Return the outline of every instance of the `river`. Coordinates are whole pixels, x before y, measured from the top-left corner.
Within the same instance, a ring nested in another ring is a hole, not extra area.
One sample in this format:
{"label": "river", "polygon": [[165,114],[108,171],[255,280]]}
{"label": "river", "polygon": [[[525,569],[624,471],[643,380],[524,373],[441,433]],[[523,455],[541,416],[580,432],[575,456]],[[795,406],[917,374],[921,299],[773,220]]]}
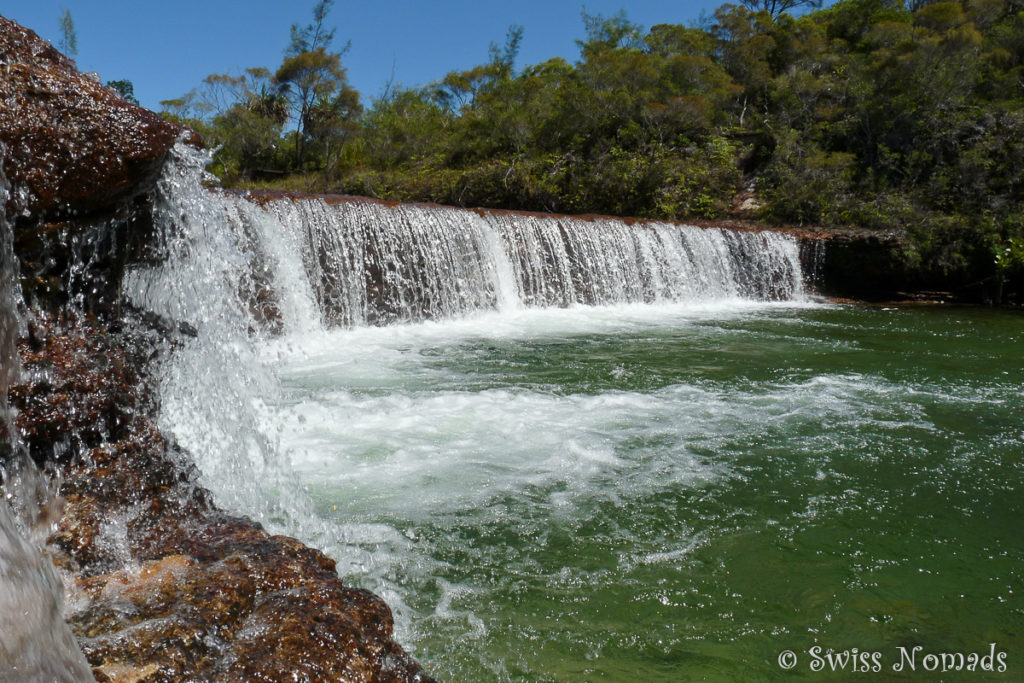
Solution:
{"label": "river", "polygon": [[[1023,652],[1024,496],[1024,322],[1019,313],[978,308],[835,305],[805,295],[792,237],[556,218],[485,216],[445,209],[279,200],[266,209],[202,192],[195,172],[168,179],[164,211],[187,218],[184,235],[167,235],[169,259],[128,279],[133,300],[196,329],[196,338],[180,341],[162,370],[162,423],[192,454],[219,502],[328,552],[345,581],[380,593],[395,612],[397,637],[439,680],[520,681],[743,679],[820,674],[814,652],[870,653],[852,666],[895,665],[903,653],[981,655]],[[279,330],[258,332],[266,313],[253,317],[254,278],[276,306]]]}
{"label": "river", "polygon": [[285,387],[269,408],[295,472],[327,524],[319,539],[343,574],[383,595],[398,613],[402,639],[445,680],[663,680],[763,677],[778,672],[778,653],[821,647],[881,652],[886,661],[898,662],[899,647],[923,646],[925,652],[987,652],[989,642],[1011,652],[1023,651],[1020,591],[1024,586],[1024,494],[1024,321],[1017,313],[937,307],[875,307],[727,302],[692,305],[577,308],[485,315],[470,320],[350,330],[276,341],[266,349]]}

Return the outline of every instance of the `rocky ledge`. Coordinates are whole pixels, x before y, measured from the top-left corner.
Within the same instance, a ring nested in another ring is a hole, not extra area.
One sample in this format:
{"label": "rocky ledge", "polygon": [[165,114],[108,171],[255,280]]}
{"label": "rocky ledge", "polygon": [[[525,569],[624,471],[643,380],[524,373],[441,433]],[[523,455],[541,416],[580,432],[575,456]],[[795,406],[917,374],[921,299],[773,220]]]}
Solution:
{"label": "rocky ledge", "polygon": [[32,31],[0,16],[0,60],[4,75],[0,82],[0,97],[5,115],[0,117],[0,139],[6,143],[5,170],[9,182],[18,189],[8,200],[8,215],[52,220],[113,209],[141,194],[159,172],[168,149],[180,136],[197,145],[201,142],[194,132],[169,123],[154,113],[133,105],[92,77],[79,72],[73,63]]}
{"label": "rocky ledge", "polygon": [[[157,406],[148,370],[155,356],[173,348],[177,327],[133,311],[119,295],[124,267],[144,257],[151,228],[151,191],[172,145],[179,140],[202,144],[195,135],[127,102],[89,77],[32,32],[0,16],[0,171],[11,184],[0,226],[10,224],[21,285],[23,330],[16,353],[21,365],[20,380],[9,389],[20,444],[60,496],[48,509],[54,529],[46,548],[67,579],[67,618],[97,680],[123,682],[197,680],[250,681],[431,681],[430,677],[392,638],[392,613],[378,596],[343,585],[330,558],[289,538],[270,535],[257,523],[219,509],[200,485],[192,458],[161,433],[154,422]],[[0,477],[13,454],[9,446],[0,449]],[[5,370],[14,359],[13,349],[3,349]],[[11,442],[0,420],[3,444]]]}
{"label": "rocky ledge", "polygon": [[17,410],[16,425],[31,456],[59,484],[57,526],[47,545],[56,564],[71,578],[67,618],[98,681],[222,680],[227,681],[430,681],[429,677],[392,639],[392,613],[378,596],[343,585],[330,558],[287,537],[270,535],[258,524],[218,509],[199,485],[190,457],[159,432],[150,416],[155,403],[137,369],[167,333],[133,317],[110,326],[88,316],[35,314],[19,347],[25,381],[12,387],[10,401]]}

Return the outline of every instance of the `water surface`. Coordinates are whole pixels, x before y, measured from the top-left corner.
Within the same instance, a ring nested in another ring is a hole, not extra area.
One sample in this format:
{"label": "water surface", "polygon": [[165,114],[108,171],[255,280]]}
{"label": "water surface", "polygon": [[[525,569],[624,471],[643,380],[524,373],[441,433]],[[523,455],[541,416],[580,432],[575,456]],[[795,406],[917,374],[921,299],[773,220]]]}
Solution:
{"label": "water surface", "polygon": [[[764,679],[810,676],[808,647],[881,651],[886,667],[897,660],[897,648],[921,645],[925,652],[983,652],[993,643],[1009,654],[1010,671],[1024,671],[1022,485],[1024,442],[1024,321],[1018,313],[952,308],[713,303],[507,311],[460,320],[304,334],[269,343],[262,352],[284,381],[285,391],[270,398],[268,421],[324,523],[315,531],[295,529],[337,559],[342,577],[380,593],[396,612],[398,636],[440,680],[517,681]],[[777,655],[789,648],[801,659],[792,673],[780,670]]]}

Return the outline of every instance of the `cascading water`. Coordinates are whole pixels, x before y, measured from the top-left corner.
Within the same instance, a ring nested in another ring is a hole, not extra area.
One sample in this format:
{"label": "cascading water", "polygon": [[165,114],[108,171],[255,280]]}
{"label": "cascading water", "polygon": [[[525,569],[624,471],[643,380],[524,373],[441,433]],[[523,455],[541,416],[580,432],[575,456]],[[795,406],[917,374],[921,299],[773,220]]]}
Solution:
{"label": "cascading water", "polygon": [[[9,389],[18,376],[18,358],[16,344],[18,333],[18,271],[12,245],[12,235],[3,208],[7,205],[8,185],[0,165],[0,423],[0,585],[0,681],[52,681],[61,683],[92,680],[91,672],[63,616],[64,590],[53,564],[41,551],[52,523],[53,495],[17,439],[13,415],[8,401]],[[0,160],[5,156],[0,148]]]}
{"label": "cascading water", "polygon": [[176,159],[159,185],[155,222],[161,231],[154,247],[154,266],[138,267],[126,275],[125,294],[136,303],[195,334],[181,339],[162,372],[162,423],[195,455],[210,485],[228,506],[262,518],[306,517],[309,511],[284,509],[302,503],[295,497],[255,493],[293,485],[277,454],[276,436],[261,424],[262,397],[275,394],[273,372],[257,360],[253,342],[270,331],[298,336],[322,329],[457,319],[485,312],[583,304],[598,305],[726,300],[792,300],[804,296],[796,240],[781,234],[736,232],[663,224],[632,227],[620,221],[535,217],[416,206],[389,206],[372,202],[275,201],[266,209],[240,198],[213,194],[202,188],[202,155],[178,145]]}
{"label": "cascading water", "polygon": [[342,578],[382,595],[395,612],[397,637],[442,680],[679,680],[682,671],[717,680],[778,676],[778,652],[824,646],[874,648],[893,658],[896,646],[922,642],[933,652],[966,652],[986,643],[1022,648],[1020,611],[1009,607],[1024,561],[1022,540],[991,519],[1020,519],[1024,412],[1020,320],[987,312],[869,309],[806,302],[795,239],[784,235],[424,207],[282,199],[258,204],[201,187],[202,159],[180,149],[159,190],[162,264],[130,273],[126,293],[185,331],[162,357],[162,425],[189,449],[220,502],[320,548],[335,559]]}
{"label": "cascading water", "polygon": [[64,587],[49,557],[41,551],[54,520],[52,515],[53,495],[25,456],[4,467],[4,494],[0,502],[0,679],[7,681],[50,681],[68,683],[93,680],[91,671],[64,618]]}
{"label": "cascading water", "polygon": [[[160,424],[188,449],[223,506],[265,521],[289,517],[302,498],[270,494],[287,470],[275,458],[273,435],[266,435],[258,422],[257,397],[272,392],[273,377],[257,361],[250,334],[270,322],[259,310],[258,300],[267,296],[267,272],[274,271],[287,283],[289,268],[274,268],[270,261],[287,258],[287,252],[267,252],[266,247],[279,245],[269,238],[259,242],[262,231],[274,228],[243,203],[221,198],[202,187],[204,156],[180,144],[156,189],[154,221],[158,233],[152,246],[155,266],[139,266],[125,274],[125,296],[186,332],[176,338],[160,371]],[[287,308],[289,316],[302,306]]]}
{"label": "cascading water", "polygon": [[[201,186],[203,157],[180,147],[158,187],[155,217],[158,233],[151,266],[137,266],[125,276],[125,295],[181,330],[161,366],[161,424],[191,453],[219,503],[327,550],[338,560],[340,573],[380,593],[396,612],[398,636],[415,643],[424,599],[435,602],[435,615],[454,614],[464,587],[443,583],[443,559],[407,553],[411,538],[389,523],[332,521],[333,511],[365,510],[366,501],[338,499],[325,514],[322,494],[309,478],[310,442],[328,462],[340,444],[369,455],[367,461],[336,460],[371,497],[391,507],[395,497],[380,490],[380,477],[396,476],[394,491],[408,503],[421,497],[424,511],[434,510],[441,497],[471,505],[476,497],[441,486],[431,494],[431,465],[445,478],[460,477],[479,494],[508,495],[517,485],[545,488],[572,469],[581,484],[620,461],[590,437],[552,432],[540,441],[527,439],[519,450],[502,451],[493,439],[512,445],[519,429],[499,416],[510,406],[513,423],[530,424],[549,415],[568,427],[580,411],[597,419],[579,421],[597,434],[610,413],[627,422],[633,409],[659,420],[672,403],[640,405],[625,397],[611,399],[610,409],[588,400],[541,400],[497,387],[480,392],[483,404],[468,403],[458,391],[422,397],[405,389],[432,382],[430,369],[408,371],[408,348],[429,356],[433,335],[491,335],[514,338],[560,327],[559,318],[615,327],[647,319],[651,311],[730,307],[744,310],[756,302],[802,300],[803,288],[795,239],[779,234],[737,232],[655,223],[631,226],[619,221],[483,213],[426,206],[392,206],[366,201],[278,200],[259,205],[237,196],[212,193]],[[296,359],[314,358],[321,343],[337,347],[324,376],[324,418],[292,386]],[[687,463],[665,465],[680,481],[704,477]],[[397,471],[371,454],[402,454]],[[424,446],[422,429],[440,431],[434,446]],[[467,615],[470,630],[487,629],[474,614]],[[453,457],[437,459],[437,448],[450,448]]]}
{"label": "cascading water", "polygon": [[[311,200],[273,202],[271,208],[290,238],[289,246],[300,249],[308,281],[325,327],[391,324],[430,319],[451,319],[486,310],[506,310],[522,306],[539,307],[694,301],[721,299],[786,300],[802,299],[803,287],[795,239],[774,233],[750,233],[653,223],[633,226],[614,219],[589,220],[496,213],[480,215],[470,211],[418,206],[390,206],[368,202],[345,202],[335,205]],[[286,296],[297,290],[293,282],[279,290]]]}

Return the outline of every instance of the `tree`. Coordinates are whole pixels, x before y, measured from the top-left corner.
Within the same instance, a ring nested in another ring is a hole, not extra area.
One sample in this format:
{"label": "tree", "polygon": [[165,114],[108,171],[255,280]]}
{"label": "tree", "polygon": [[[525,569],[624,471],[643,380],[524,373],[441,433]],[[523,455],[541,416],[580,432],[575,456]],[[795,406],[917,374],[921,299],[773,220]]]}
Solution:
{"label": "tree", "polygon": [[[291,40],[285,51],[285,57],[293,57],[304,52],[312,51],[322,46],[326,47],[333,41],[336,29],[326,29],[324,23],[333,5],[334,0],[321,0],[313,7],[313,22],[301,28],[296,24],[292,24],[290,28]],[[343,51],[347,50],[347,46]]]}
{"label": "tree", "polygon": [[58,22],[61,34],[61,40],[58,46],[62,52],[73,60],[77,57],[78,49],[77,35],[73,20],[70,12],[67,8],[63,8]]}
{"label": "tree", "polygon": [[296,124],[296,168],[301,170],[305,160],[305,150],[312,110],[315,104],[327,102],[348,88],[346,71],[341,64],[341,54],[328,52],[323,46],[286,58],[275,74],[274,79],[289,100],[292,116]]}
{"label": "tree", "polygon": [[439,148],[447,137],[454,115],[438,104],[436,97],[426,89],[411,89],[397,88],[389,91],[387,95],[374,101],[373,106],[362,120],[363,127],[361,137],[365,144],[367,154],[379,168],[389,169],[408,162],[424,158]]}
{"label": "tree", "polygon": [[281,138],[282,129],[288,118],[288,101],[273,82],[270,72],[265,68],[251,68],[246,70],[244,76],[234,78],[225,76],[209,77],[221,82],[233,92],[233,104],[212,121],[211,141],[222,145],[215,158],[225,174],[249,179],[259,174],[279,173],[284,171],[277,153]]}
{"label": "tree", "polygon": [[782,14],[797,8],[801,8],[820,9],[823,3],[823,0],[742,0],[743,4],[753,11],[766,11],[771,15],[772,19],[776,19]]}
{"label": "tree", "polygon": [[494,43],[490,43],[489,50],[490,60],[501,77],[507,78],[512,76],[514,71],[514,64],[519,52],[525,29],[520,25],[513,24],[508,28],[504,45],[501,49]]}
{"label": "tree", "polygon": [[135,96],[133,83],[129,80],[125,79],[108,81],[104,86],[119,93],[123,99],[138,106],[139,102]]}
{"label": "tree", "polygon": [[449,72],[442,81],[433,88],[433,93],[439,104],[453,112],[458,112],[465,108],[472,107],[478,94],[494,87],[498,82],[510,79],[514,74],[514,63],[519,51],[524,29],[518,25],[512,25],[508,29],[504,46],[500,49],[493,41],[489,47],[489,61],[467,70]]}
{"label": "tree", "polygon": [[264,68],[246,70],[252,79],[252,87],[246,90],[245,105],[247,109],[264,118],[274,121],[280,126],[287,121],[289,113],[289,104],[285,93],[278,87],[273,84],[269,71]]}
{"label": "tree", "polygon": [[[767,115],[767,88],[773,76],[771,59],[777,46],[773,33],[776,24],[766,11],[751,12],[743,6],[724,5],[715,12],[716,23],[711,27],[711,35],[716,39],[718,46],[716,53],[717,61],[740,87],[735,102],[738,111],[738,124],[744,127],[748,111],[761,111]],[[759,123],[764,123],[765,117],[761,116]]]}
{"label": "tree", "polygon": [[308,137],[308,143],[321,160],[320,165],[327,174],[337,162],[343,146],[349,137],[358,127],[358,118],[362,112],[362,107],[359,101],[359,92],[345,84],[335,93],[318,97],[308,111],[304,127]]}
{"label": "tree", "polygon": [[586,41],[575,41],[585,52],[589,48],[617,48],[621,47],[637,49],[643,45],[643,27],[628,20],[625,10],[621,10],[611,17],[605,17],[600,14],[592,15],[588,13],[585,7],[580,11],[586,34]]}
{"label": "tree", "polygon": [[162,115],[171,120],[194,128],[213,147],[217,147],[210,170],[223,179],[251,178],[258,174],[281,173],[287,169],[279,153],[282,129],[289,116],[289,103],[266,68],[249,68],[242,75],[212,74],[204,78],[201,85],[180,98],[162,101]]}
{"label": "tree", "polygon": [[[347,74],[341,63],[342,56],[349,48],[349,43],[340,51],[330,52],[328,48],[334,37],[335,29],[327,29],[324,24],[334,0],[321,0],[313,7],[313,22],[304,27],[291,25],[291,41],[285,51],[285,58],[274,75],[274,81],[289,101],[292,118],[296,125],[295,142],[295,162],[297,170],[301,170],[305,162],[306,142],[310,132],[309,125],[314,118],[320,121],[332,119],[334,115],[325,117],[323,109],[325,103],[333,102],[346,111],[354,111],[350,105],[351,93],[355,93],[347,84]],[[316,117],[311,116],[315,104],[319,109]],[[322,125],[316,128],[322,132]]]}

